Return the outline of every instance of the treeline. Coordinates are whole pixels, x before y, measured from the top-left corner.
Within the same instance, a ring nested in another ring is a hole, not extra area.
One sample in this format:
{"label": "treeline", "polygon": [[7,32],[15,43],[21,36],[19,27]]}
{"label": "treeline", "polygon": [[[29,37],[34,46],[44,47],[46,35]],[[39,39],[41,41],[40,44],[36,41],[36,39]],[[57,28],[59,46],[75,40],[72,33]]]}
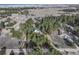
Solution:
{"label": "treeline", "polygon": [[79,11],[79,9],[64,9],[60,11],[69,12],[75,12]]}
{"label": "treeline", "polygon": [[30,9],[34,9],[41,8],[45,8],[43,7],[9,7],[7,8],[0,8],[0,10],[19,10]]}

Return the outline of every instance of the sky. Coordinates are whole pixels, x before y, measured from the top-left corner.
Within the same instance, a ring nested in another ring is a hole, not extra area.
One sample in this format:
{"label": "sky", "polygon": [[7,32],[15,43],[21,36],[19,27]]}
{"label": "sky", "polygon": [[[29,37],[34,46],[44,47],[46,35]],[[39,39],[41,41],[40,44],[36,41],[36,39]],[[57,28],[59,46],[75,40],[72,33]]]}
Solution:
{"label": "sky", "polygon": [[67,7],[67,5],[55,4],[0,4],[0,7],[57,7],[55,6],[60,7]]}

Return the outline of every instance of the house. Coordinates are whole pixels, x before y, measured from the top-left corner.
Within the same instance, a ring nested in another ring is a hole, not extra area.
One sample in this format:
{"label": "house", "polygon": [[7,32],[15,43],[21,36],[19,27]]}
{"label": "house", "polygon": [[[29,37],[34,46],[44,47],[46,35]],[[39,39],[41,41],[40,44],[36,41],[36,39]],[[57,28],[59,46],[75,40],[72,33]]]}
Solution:
{"label": "house", "polygon": [[39,29],[35,29],[34,32],[36,33],[43,34]]}
{"label": "house", "polygon": [[64,38],[67,39],[65,40],[70,42],[73,43],[74,42],[71,36],[67,35],[66,34]]}
{"label": "house", "polygon": [[72,36],[66,33],[62,33],[64,34],[58,35],[59,37],[64,39],[65,41],[73,43],[74,42]]}

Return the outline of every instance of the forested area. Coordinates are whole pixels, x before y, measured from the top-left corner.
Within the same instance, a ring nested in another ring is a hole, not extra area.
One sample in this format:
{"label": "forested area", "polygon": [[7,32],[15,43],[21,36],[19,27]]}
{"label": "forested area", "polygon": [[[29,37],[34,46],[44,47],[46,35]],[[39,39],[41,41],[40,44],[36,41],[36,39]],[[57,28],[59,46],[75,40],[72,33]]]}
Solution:
{"label": "forested area", "polygon": [[[56,51],[58,50],[56,50],[51,46],[47,36],[45,35],[48,34],[50,35],[52,32],[52,31],[56,31],[60,28],[63,27],[64,29],[64,25],[67,24],[75,28],[74,31],[75,31],[74,35],[75,33],[78,37],[79,33],[79,15],[71,15],[73,16],[65,15],[60,15],[62,16],[53,17],[55,16],[50,16],[43,18],[40,20],[36,20],[36,23],[33,23],[35,22],[31,19],[28,19],[25,23],[21,24],[20,25],[20,29],[17,31],[12,30],[13,36],[19,38],[17,39],[21,38],[22,40],[22,36],[23,34],[26,38],[27,44],[26,49],[29,48],[33,48],[32,53],[28,53],[31,54],[62,54]],[[50,51],[47,53],[43,53],[42,49],[43,49],[46,48]],[[37,28],[39,32],[35,32],[36,29],[37,31]]]}

